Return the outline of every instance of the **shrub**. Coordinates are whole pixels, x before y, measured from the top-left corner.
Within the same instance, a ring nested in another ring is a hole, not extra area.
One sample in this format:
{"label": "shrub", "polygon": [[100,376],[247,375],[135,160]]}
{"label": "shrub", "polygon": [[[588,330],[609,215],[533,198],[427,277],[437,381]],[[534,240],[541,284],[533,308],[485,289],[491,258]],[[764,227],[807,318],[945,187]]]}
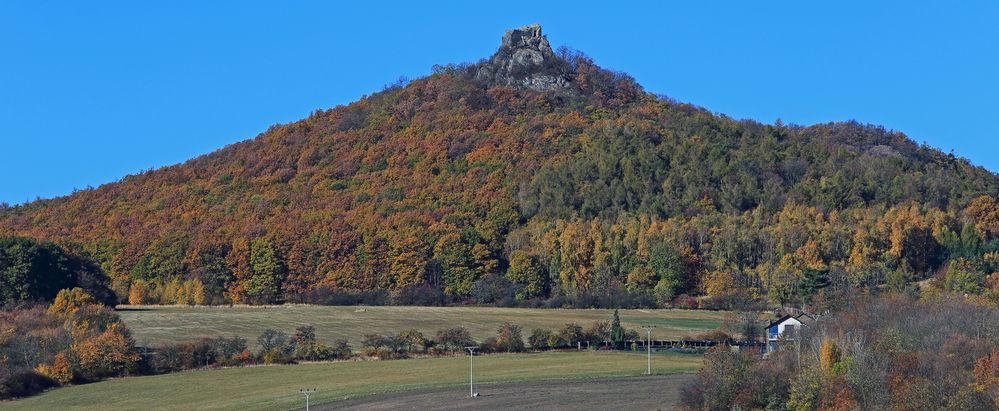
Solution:
{"label": "shrub", "polygon": [[134,344],[127,330],[118,323],[114,323],[101,334],[93,338],[87,339],[74,347],[73,352],[78,361],[80,377],[86,380],[95,380],[107,377],[124,376],[137,367],[140,357],[135,349]]}
{"label": "shrub", "polygon": [[260,348],[259,356],[265,364],[286,363],[293,361],[293,357],[294,345],[285,333],[271,329],[267,329],[258,337],[257,341]]}
{"label": "shrub", "polygon": [[489,337],[483,341],[478,347],[481,353],[492,353],[499,352],[500,350],[498,343],[497,337]]}
{"label": "shrub", "polygon": [[528,338],[528,342],[533,350],[547,350],[552,348],[550,342],[553,338],[553,334],[550,330],[538,328],[534,328]]}
{"label": "shrub", "polygon": [[66,352],[60,352],[55,357],[51,365],[45,364],[40,365],[35,369],[38,373],[50,378],[62,386],[72,381],[74,377],[73,366],[73,362],[69,357]]}
{"label": "shrub", "polygon": [[681,389],[681,402],[683,406],[692,409],[709,409],[713,410],[732,409],[741,384],[746,380],[745,376],[753,358],[743,354],[734,353],[724,349],[712,349],[705,356],[704,366],[698,374],[696,379]]}
{"label": "shrub", "polygon": [[349,358],[352,354],[351,349],[346,339],[341,338],[341,339],[334,340],[333,344],[330,346],[320,343],[317,349],[318,355],[320,360],[332,360]]}
{"label": "shrub", "polygon": [[408,352],[415,352],[426,348],[426,339],[422,333],[415,329],[410,329],[400,332],[396,339],[405,349]]}
{"label": "shrub", "polygon": [[507,352],[521,352],[525,350],[524,342],[522,336],[521,329],[519,326],[508,323],[501,325],[497,332],[496,345],[496,351]]}
{"label": "shrub", "polygon": [[243,338],[238,336],[234,336],[230,338],[220,336],[215,339],[210,341],[212,342],[217,360],[223,365],[228,365],[241,362],[240,357],[247,352],[247,341]]}
{"label": "shrub", "polygon": [[148,358],[147,365],[151,373],[163,373],[216,365],[230,366],[248,363],[250,355],[247,350],[247,341],[237,335],[230,338],[220,336],[215,338],[205,338],[198,341],[165,346],[155,351]]}
{"label": "shrub", "polygon": [[29,396],[39,393],[47,389],[59,385],[56,381],[46,376],[32,370],[23,370],[12,375],[0,384],[0,400]]}
{"label": "shrub", "polygon": [[316,335],[315,334],[315,326],[308,325],[310,326],[301,326],[297,327],[295,333],[291,339],[291,343],[295,348],[295,358],[305,360],[314,361],[318,359]]}
{"label": "shrub", "polygon": [[598,347],[606,341],[610,341],[611,337],[611,326],[609,322],[605,321],[594,321],[590,327],[585,331],[584,336],[585,341],[590,345]]}
{"label": "shrub", "polygon": [[475,342],[466,328],[458,326],[438,331],[436,338],[437,344],[442,347],[442,351],[455,352],[463,351],[465,347],[475,345]]}
{"label": "shrub", "polygon": [[568,323],[561,328],[555,336],[557,341],[553,344],[551,344],[554,348],[576,348],[580,342],[585,341],[585,336],[582,327],[574,323]]}
{"label": "shrub", "polygon": [[77,287],[71,289],[62,289],[56,296],[53,302],[48,309],[48,312],[52,314],[73,314],[81,307],[88,304],[96,304],[97,302],[91,295],[81,288]]}

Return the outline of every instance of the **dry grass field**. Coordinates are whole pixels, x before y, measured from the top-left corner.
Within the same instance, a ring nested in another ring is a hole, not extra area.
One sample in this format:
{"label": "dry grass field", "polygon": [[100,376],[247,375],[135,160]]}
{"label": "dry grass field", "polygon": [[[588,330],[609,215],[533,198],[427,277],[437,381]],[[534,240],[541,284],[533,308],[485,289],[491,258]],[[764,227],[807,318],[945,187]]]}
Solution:
{"label": "dry grass field", "polygon": [[[412,328],[431,336],[438,330],[454,326],[465,326],[478,341],[494,335],[503,321],[521,325],[526,339],[532,328],[540,327],[554,329],[572,321],[586,327],[594,321],[611,319],[613,310],[589,309],[542,309],[475,307],[350,306],[282,305],[278,306],[197,307],[175,306],[119,306],[120,314],[139,345],[154,346],[164,343],[185,341],[205,337],[238,335],[244,337],[253,346],[259,334],[269,328],[292,333],[298,325],[315,325],[319,339],[325,340],[346,337],[356,348],[363,335],[370,333],[389,334]],[[722,312],[694,310],[620,310],[620,317],[624,327],[637,330],[642,324],[655,324],[654,338],[675,338],[692,335],[717,328],[726,314]]]}

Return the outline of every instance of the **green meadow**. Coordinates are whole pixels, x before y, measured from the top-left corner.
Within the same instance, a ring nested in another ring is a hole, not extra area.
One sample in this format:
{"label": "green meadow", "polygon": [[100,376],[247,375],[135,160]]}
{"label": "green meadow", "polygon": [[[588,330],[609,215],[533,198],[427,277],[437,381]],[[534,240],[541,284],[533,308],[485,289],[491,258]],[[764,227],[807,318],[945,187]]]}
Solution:
{"label": "green meadow", "polygon": [[[304,406],[300,388],[316,388],[312,404],[327,404],[354,397],[388,392],[464,385],[468,383],[468,356],[449,357],[380,361],[356,361],[276,366],[265,366],[193,371],[154,376],[120,378],[96,383],[55,389],[34,397],[16,401],[0,403],[0,408],[7,410],[30,410],[49,409],[72,410],[142,410],[151,409],[174,410],[207,409],[270,410],[290,409]],[[490,383],[628,376],[640,376],[645,372],[646,356],[639,353],[593,351],[517,354],[496,354],[475,357],[476,382],[483,384],[477,390],[487,391]],[[653,358],[653,371],[657,374],[687,373],[696,371],[702,363],[702,356],[685,354],[655,354]]]}

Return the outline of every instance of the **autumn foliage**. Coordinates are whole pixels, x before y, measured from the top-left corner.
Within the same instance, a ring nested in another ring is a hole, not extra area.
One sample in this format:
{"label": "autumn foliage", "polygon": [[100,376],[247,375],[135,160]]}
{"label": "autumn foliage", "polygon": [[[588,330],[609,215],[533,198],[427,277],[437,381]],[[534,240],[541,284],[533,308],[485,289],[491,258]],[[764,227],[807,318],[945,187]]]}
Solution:
{"label": "autumn foliage", "polygon": [[275,126],[255,138],[176,165],[125,177],[120,181],[64,197],[0,209],[0,235],[18,235],[70,244],[107,273],[120,300],[138,304],[195,304],[307,302],[318,295],[383,291],[405,295],[404,301],[459,302],[561,306],[700,304],[723,308],[763,301],[784,305],[833,301],[849,289],[906,288],[914,282],[943,276],[951,263],[960,261],[949,283],[942,279],[938,288],[983,294],[984,276],[999,271],[997,176],[964,160],[915,143],[901,133],[851,122],[802,126],[741,121],[645,92],[629,76],[602,69],[580,53],[561,52],[558,67],[571,81],[571,89],[545,93],[483,83],[474,78],[475,65],[440,66],[432,76],[393,86],[351,104],[315,112],[301,121]]}
{"label": "autumn foliage", "polygon": [[764,358],[757,354],[735,353],[722,348],[706,355],[705,365],[694,382],[683,388],[683,402],[688,409],[769,409],[824,410],[884,409],[901,410],[950,409],[996,409],[999,398],[999,309],[956,295],[941,295],[917,300],[898,295],[874,298],[860,297],[853,299],[844,309],[820,318],[813,325],[804,327],[801,344],[786,344]]}
{"label": "autumn foliage", "polygon": [[91,303],[94,299],[79,289],[61,291],[56,301],[48,309],[37,307],[0,312],[0,398],[7,398],[31,395],[38,391],[52,386],[83,382],[97,381],[105,378],[129,375],[137,370],[141,359],[129,332],[111,309]]}

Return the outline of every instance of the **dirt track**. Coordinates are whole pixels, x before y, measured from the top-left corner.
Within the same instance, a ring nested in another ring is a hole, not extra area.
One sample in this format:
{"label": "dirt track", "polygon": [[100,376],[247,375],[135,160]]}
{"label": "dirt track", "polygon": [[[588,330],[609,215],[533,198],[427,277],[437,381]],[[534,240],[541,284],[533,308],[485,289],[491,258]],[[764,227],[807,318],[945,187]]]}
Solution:
{"label": "dirt track", "polygon": [[619,409],[638,410],[667,410],[676,409],[678,403],[680,386],[693,378],[692,374],[584,380],[566,380],[477,385],[475,390],[481,395],[476,398],[468,398],[468,386],[393,393],[362,397],[313,407],[324,410],[464,410],[468,409],[485,410],[537,409],[554,410],[615,410]]}

